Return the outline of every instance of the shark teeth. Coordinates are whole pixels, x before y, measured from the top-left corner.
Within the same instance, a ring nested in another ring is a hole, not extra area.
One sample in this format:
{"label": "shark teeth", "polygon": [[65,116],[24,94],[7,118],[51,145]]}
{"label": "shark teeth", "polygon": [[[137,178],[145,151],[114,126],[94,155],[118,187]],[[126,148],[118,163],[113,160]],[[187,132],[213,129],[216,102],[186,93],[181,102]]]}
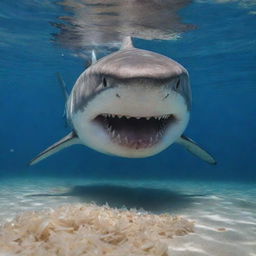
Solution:
{"label": "shark teeth", "polygon": [[170,118],[173,115],[171,114],[162,115],[156,116],[131,116],[127,115],[113,114],[102,114],[100,115],[104,117],[105,118],[120,118],[118,119],[125,118],[127,119],[134,118],[138,120],[144,118],[147,120],[150,120],[152,117],[152,119],[161,120]]}
{"label": "shark teeth", "polygon": [[[164,136],[165,130],[165,128],[163,127],[152,136],[151,136],[146,139],[140,139],[136,138],[136,139],[129,138],[126,136],[122,136],[117,129],[116,131],[115,128],[110,125],[109,125],[107,129],[108,133],[113,141],[121,145],[127,145],[128,147],[137,149],[142,148],[147,148],[151,147],[157,143],[158,143],[160,139]],[[164,118],[158,117],[156,118],[159,120]],[[148,120],[153,117],[150,117],[146,118]]]}
{"label": "shark teeth", "polygon": [[121,146],[132,149],[145,149],[153,146],[157,144],[163,139],[170,124],[174,124],[178,120],[174,114],[153,115],[151,116],[128,115],[114,114],[105,113],[97,116],[94,120],[97,124],[102,126],[103,130],[104,128],[112,142]]}

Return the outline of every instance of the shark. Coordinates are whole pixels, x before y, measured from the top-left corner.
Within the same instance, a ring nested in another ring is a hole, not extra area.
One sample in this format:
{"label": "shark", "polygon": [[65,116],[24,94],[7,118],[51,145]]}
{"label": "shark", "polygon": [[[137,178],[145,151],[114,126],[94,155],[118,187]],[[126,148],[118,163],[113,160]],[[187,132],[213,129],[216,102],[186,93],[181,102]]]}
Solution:
{"label": "shark", "polygon": [[35,157],[29,164],[32,165],[72,145],[82,144],[104,154],[130,158],[143,158],[156,155],[175,143],[179,144],[193,154],[210,164],[216,164],[215,158],[193,140],[183,134],[189,122],[192,103],[191,89],[188,71],[181,64],[168,57],[151,51],[135,48],[131,37],[125,37],[119,50],[98,60],[93,50],[91,65],[80,75],[71,91],[70,95],[66,94],[66,114],[68,122],[72,128],[71,132]]}

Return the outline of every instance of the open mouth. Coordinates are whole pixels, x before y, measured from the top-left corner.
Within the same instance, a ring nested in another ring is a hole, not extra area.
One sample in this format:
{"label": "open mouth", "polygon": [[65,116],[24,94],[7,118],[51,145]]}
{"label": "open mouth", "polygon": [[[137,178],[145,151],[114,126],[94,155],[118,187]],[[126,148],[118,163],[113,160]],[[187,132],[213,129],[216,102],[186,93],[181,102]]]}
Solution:
{"label": "open mouth", "polygon": [[128,116],[124,115],[106,114],[99,114],[94,120],[98,125],[102,126],[110,137],[113,142],[125,147],[136,149],[148,148],[160,142],[166,131],[169,127],[177,121],[176,117],[172,114],[159,116],[140,117]]}

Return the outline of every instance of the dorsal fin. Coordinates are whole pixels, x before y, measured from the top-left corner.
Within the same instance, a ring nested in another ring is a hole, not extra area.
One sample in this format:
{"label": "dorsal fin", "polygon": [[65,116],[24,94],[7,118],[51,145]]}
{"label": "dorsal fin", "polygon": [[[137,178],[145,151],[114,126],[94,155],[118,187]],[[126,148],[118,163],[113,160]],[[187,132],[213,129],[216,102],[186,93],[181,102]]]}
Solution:
{"label": "dorsal fin", "polygon": [[133,45],[132,38],[130,36],[126,36],[126,38],[125,36],[122,42],[121,48],[119,49],[123,49],[132,48],[135,47]]}
{"label": "dorsal fin", "polygon": [[95,64],[97,61],[97,59],[96,54],[94,50],[92,50],[91,59],[91,65]]}

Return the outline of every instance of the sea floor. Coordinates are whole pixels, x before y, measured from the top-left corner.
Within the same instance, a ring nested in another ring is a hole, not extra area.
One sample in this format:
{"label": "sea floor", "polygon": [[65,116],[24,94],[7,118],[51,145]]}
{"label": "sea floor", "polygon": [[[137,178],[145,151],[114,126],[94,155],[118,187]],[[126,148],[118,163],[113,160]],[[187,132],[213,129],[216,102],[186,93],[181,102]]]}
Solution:
{"label": "sea floor", "polygon": [[167,212],[174,215],[180,215],[195,222],[195,232],[191,234],[172,239],[169,246],[169,255],[174,256],[202,256],[206,255],[217,256],[256,256],[256,184],[238,183],[195,181],[164,181],[148,180],[144,181],[114,180],[62,179],[44,178],[46,179],[1,179],[0,184],[0,224],[8,221],[26,211],[54,208],[66,204],[94,202],[100,205],[108,203],[110,207],[126,207],[158,213]]}

